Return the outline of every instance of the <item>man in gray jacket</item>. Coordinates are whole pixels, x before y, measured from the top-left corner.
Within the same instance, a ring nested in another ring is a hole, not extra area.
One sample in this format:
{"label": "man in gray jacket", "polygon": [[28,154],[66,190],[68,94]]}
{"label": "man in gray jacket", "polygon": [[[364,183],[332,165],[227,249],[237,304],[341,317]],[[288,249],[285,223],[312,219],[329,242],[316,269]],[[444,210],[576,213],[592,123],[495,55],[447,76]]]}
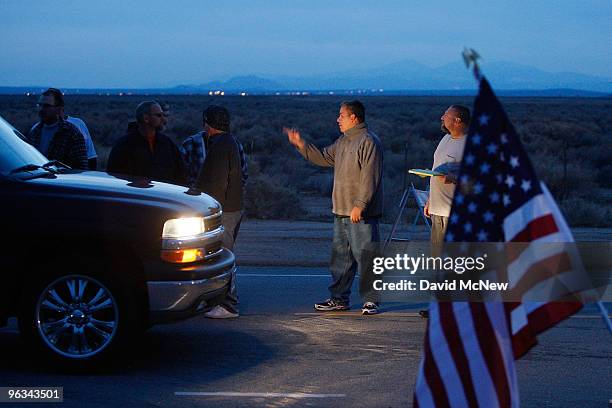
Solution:
{"label": "man in gray jacket", "polygon": [[364,315],[374,314],[378,313],[378,295],[371,286],[372,270],[363,264],[362,254],[367,244],[380,241],[378,223],[383,211],[383,193],[382,176],[383,150],[379,138],[369,130],[365,122],[365,108],[359,100],[341,103],[337,124],[343,134],[331,145],[321,149],[304,141],[297,129],[283,128],[290,143],[294,145],[304,158],[316,165],[334,168],[334,183],[332,197],[334,220],[334,234],[330,267],[332,282],[329,287],[331,298],[314,306],[317,311],[333,311],[350,310],[349,299],[355,274],[358,268],[361,277],[360,294],[364,303],[362,309]]}

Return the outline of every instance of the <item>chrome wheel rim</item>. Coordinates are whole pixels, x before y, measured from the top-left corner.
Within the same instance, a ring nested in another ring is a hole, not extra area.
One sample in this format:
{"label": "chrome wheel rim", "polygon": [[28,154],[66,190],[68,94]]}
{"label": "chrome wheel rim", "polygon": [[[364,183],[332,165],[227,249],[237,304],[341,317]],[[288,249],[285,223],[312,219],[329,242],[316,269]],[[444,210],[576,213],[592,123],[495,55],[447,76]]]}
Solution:
{"label": "chrome wheel rim", "polygon": [[119,315],[118,304],[109,289],[97,280],[87,276],[79,275],[70,275],[59,278],[47,286],[40,294],[36,307],[36,323],[38,331],[45,344],[56,353],[62,356],[74,359],[91,357],[101,352],[111,343],[117,332]]}

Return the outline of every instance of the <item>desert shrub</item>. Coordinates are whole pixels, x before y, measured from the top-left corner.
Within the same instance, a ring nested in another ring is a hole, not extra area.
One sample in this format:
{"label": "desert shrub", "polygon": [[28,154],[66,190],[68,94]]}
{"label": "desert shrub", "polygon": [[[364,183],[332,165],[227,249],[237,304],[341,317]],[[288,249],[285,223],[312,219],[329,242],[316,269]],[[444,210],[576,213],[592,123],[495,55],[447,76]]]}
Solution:
{"label": "desert shrub", "polygon": [[285,186],[273,178],[263,174],[259,174],[253,177],[250,177],[247,186],[245,201],[245,210],[246,214],[249,218],[272,219],[291,219],[302,218],[306,212],[302,205],[299,195],[295,189],[289,186]]}
{"label": "desert shrub", "polygon": [[559,203],[562,212],[570,225],[578,225],[588,227],[608,227],[612,226],[612,211],[609,206],[603,205],[600,203],[595,203],[586,199],[577,197],[564,200]]}
{"label": "desert shrub", "polygon": [[[164,95],[156,96],[134,95],[130,96],[66,95],[66,111],[85,120],[92,134],[99,156],[100,169],[104,169],[108,151],[125,132],[127,124],[133,118],[135,108],[140,101],[154,98],[170,104],[171,115],[167,134],[178,143],[202,127],[202,110],[211,103],[229,108],[232,119],[232,132],[240,138],[249,157],[249,189],[262,202],[278,200],[284,201],[283,192],[303,194],[307,192],[325,196],[331,194],[332,170],[309,165],[289,144],[281,131],[283,126],[298,127],[305,138],[320,147],[331,144],[340,134],[336,121],[340,101],[351,98],[347,96],[277,96],[213,97],[206,95]],[[562,205],[570,209],[568,219],[572,225],[609,225],[599,208],[609,206],[601,196],[606,189],[612,189],[612,162],[612,133],[611,98],[534,98],[512,97],[502,99],[502,103],[519,134],[539,175],[548,185],[557,199],[564,200]],[[385,165],[384,172],[386,217],[392,217],[403,188],[404,144],[408,146],[408,168],[427,168],[431,166],[434,151],[441,137],[440,116],[449,105],[456,103],[472,106],[472,97],[360,97],[366,108],[366,120],[370,128],[381,138],[385,151]],[[37,96],[0,96],[0,114],[25,134],[38,119],[36,107]],[[251,210],[272,217],[302,217],[306,212],[301,210],[289,215],[291,210],[268,211],[253,204],[250,200]],[[568,177],[564,178],[562,146],[567,146],[566,155]],[[295,200],[291,209],[300,201]]]}
{"label": "desert shrub", "polygon": [[289,181],[292,185],[300,185],[300,191],[306,190],[304,191],[314,192],[318,195],[323,196],[331,196],[333,187],[333,175],[330,171],[325,173],[317,173],[310,175],[305,178],[301,176],[291,178]]}

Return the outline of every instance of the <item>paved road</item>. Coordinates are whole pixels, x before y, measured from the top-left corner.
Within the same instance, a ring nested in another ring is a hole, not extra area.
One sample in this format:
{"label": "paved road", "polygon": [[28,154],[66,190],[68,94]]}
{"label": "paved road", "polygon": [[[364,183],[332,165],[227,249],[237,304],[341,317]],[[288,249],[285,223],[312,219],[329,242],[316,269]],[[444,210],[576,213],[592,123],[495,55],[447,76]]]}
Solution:
{"label": "paved road", "polygon": [[[261,406],[268,407],[410,407],[412,389],[416,375],[425,323],[415,315],[419,305],[391,304],[378,316],[362,317],[357,311],[324,315],[311,311],[313,301],[320,300],[325,296],[328,277],[325,268],[291,268],[241,267],[239,281],[242,315],[239,319],[219,321],[199,317],[180,323],[152,328],[132,355],[96,372],[76,374],[63,372],[57,368],[42,368],[27,358],[27,352],[20,347],[19,338],[13,327],[0,330],[0,386],[64,386],[64,407],[174,406],[231,407]],[[583,315],[566,322],[542,336],[540,345],[517,364],[523,407],[604,407],[612,396],[610,381],[612,377],[612,338],[604,329],[601,320]]]}

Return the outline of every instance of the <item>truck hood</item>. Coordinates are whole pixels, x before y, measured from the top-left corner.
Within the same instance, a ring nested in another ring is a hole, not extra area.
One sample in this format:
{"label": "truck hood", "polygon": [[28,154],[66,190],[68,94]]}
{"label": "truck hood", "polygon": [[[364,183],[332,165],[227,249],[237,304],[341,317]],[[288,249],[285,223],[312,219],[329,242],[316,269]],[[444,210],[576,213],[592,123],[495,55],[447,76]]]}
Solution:
{"label": "truck hood", "polygon": [[187,216],[199,214],[209,215],[217,213],[222,210],[220,204],[207,194],[181,186],[135,177],[92,171],[69,170],[69,171],[44,177],[35,178],[25,181],[32,187],[36,186],[39,193],[45,194],[73,196],[95,201],[104,201],[123,202],[127,204],[140,205],[163,208],[169,211]]}

